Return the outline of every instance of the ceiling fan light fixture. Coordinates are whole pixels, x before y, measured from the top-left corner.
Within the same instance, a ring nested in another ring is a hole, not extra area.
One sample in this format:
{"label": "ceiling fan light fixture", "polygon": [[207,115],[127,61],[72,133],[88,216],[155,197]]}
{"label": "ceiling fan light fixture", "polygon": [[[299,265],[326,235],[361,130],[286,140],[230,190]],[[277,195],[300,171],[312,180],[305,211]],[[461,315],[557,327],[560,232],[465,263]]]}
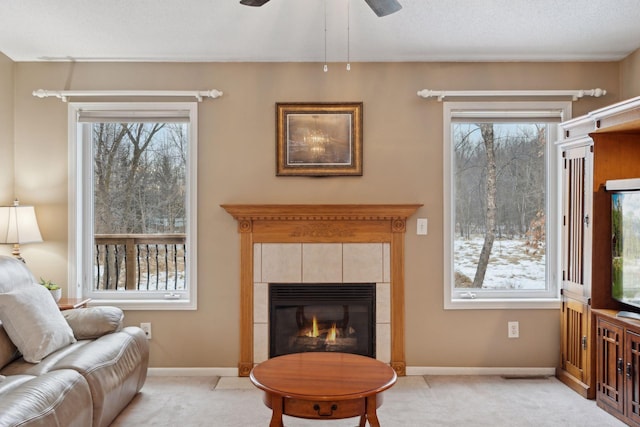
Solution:
{"label": "ceiling fan light fixture", "polygon": [[383,17],[394,13],[402,9],[402,5],[396,0],[365,0],[365,1],[378,17]]}
{"label": "ceiling fan light fixture", "polygon": [[[402,8],[401,4],[396,0],[365,0],[365,1],[378,17],[381,17],[389,15],[398,11]],[[266,3],[271,0],[240,0],[240,4],[248,6],[260,7]]]}
{"label": "ceiling fan light fixture", "polygon": [[269,1],[270,0],[240,0],[240,4],[250,6],[259,7],[263,5]]}

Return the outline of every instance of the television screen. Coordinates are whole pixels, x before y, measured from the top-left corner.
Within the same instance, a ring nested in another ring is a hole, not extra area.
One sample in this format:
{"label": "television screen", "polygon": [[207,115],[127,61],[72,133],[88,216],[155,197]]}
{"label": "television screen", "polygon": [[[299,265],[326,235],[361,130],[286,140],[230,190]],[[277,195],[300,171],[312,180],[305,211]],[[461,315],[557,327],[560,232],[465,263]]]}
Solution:
{"label": "television screen", "polygon": [[612,297],[616,300],[640,308],[640,190],[630,191],[620,190],[612,192],[612,207],[611,214],[612,236]]}

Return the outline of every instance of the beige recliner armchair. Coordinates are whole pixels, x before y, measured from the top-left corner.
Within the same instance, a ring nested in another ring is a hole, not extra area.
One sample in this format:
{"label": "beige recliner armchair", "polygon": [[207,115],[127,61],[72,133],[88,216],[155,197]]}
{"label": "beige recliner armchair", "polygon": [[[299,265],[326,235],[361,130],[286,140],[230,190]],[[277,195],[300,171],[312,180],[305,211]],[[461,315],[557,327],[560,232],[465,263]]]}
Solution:
{"label": "beige recliner armchair", "polygon": [[143,386],[147,374],[149,346],[145,335],[139,327],[123,327],[123,311],[114,307],[94,307],[60,311],[47,290],[38,284],[25,264],[10,257],[0,255],[0,426],[85,426],[101,427],[108,426]]}

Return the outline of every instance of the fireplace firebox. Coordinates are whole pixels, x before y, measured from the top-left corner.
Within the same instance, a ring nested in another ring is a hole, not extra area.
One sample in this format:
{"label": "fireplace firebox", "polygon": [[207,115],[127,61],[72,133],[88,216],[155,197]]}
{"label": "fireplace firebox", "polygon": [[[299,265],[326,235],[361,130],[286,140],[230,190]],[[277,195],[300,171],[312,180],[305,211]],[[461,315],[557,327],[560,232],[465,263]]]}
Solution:
{"label": "fireplace firebox", "polygon": [[277,284],[271,283],[269,289],[269,358],[294,353],[317,351],[328,351],[358,354],[375,358],[375,329],[376,325],[375,302],[376,285],[372,283],[358,284]]}

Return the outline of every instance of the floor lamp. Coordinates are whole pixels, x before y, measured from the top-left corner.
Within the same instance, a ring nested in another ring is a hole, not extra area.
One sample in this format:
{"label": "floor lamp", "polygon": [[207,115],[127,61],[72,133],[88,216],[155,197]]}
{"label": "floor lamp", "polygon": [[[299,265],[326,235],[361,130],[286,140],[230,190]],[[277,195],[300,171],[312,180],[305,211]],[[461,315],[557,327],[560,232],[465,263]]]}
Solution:
{"label": "floor lamp", "polygon": [[25,262],[20,253],[20,244],[28,243],[43,242],[36,218],[35,211],[33,206],[20,206],[17,198],[12,206],[0,206],[0,244],[14,244],[13,248],[12,255],[23,262]]}

